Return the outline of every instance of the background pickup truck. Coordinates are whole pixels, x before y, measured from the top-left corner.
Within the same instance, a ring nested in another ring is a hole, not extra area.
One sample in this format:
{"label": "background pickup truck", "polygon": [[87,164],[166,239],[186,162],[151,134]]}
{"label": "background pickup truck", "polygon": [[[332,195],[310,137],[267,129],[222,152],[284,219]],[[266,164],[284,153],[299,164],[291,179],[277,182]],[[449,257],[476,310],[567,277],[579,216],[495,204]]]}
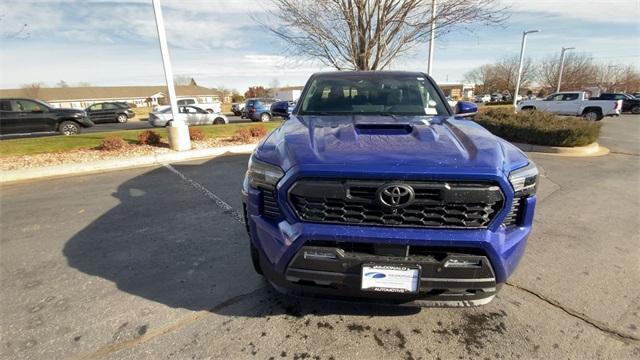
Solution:
{"label": "background pickup truck", "polygon": [[622,100],[622,105],[621,112],[630,112],[634,114],[640,114],[640,99],[628,94],[620,93],[603,93],[597,97],[593,97],[589,99],[590,101],[597,100]]}
{"label": "background pickup truck", "polygon": [[527,100],[521,101],[518,105],[518,111],[543,110],[561,115],[576,116],[583,116],[585,119],[593,121],[601,120],[604,116],[616,116],[620,115],[622,105],[620,100],[589,100],[588,95],[584,92],[560,92],[549,95],[546,99],[540,100]]}
{"label": "background pickup truck", "polygon": [[[197,107],[209,113],[221,113],[221,105],[219,102],[211,103],[198,103],[197,98],[193,97],[182,97],[177,100],[177,105],[182,106],[189,105]],[[169,105],[161,105],[153,107],[153,111],[155,112],[164,110],[171,107]]]}

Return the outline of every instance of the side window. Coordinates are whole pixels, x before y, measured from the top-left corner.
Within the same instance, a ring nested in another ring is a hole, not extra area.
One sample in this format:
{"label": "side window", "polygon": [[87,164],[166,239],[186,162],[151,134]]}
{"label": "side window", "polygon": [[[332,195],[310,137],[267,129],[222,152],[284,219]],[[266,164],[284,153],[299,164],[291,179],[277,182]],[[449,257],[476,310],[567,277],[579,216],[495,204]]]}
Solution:
{"label": "side window", "polygon": [[254,106],[256,102],[255,100],[251,100],[247,102],[247,106]]}
{"label": "side window", "polygon": [[563,101],[574,101],[578,99],[579,98],[579,94],[575,93],[571,93],[567,94],[564,94]]}
{"label": "side window", "polygon": [[12,111],[11,104],[12,103],[8,100],[0,100],[0,111]]}
{"label": "side window", "polygon": [[101,103],[99,104],[95,104],[90,107],[90,110],[93,111],[101,111],[103,108],[103,104]]}
{"label": "side window", "polygon": [[549,100],[554,101],[562,101],[564,95],[562,94],[555,94],[557,95],[552,95]]}
{"label": "side window", "polygon": [[37,103],[32,101],[24,100],[15,100],[14,103],[14,108],[18,111],[25,112],[29,112],[43,110],[41,106]]}
{"label": "side window", "polygon": [[626,96],[622,94],[619,94],[615,96],[615,100],[625,100],[626,98]]}
{"label": "side window", "polygon": [[177,100],[177,105],[184,105],[188,104],[186,102],[186,100]]}
{"label": "side window", "polygon": [[105,103],[103,106],[103,109],[106,110],[111,110],[118,109],[118,106],[114,104],[109,103]]}
{"label": "side window", "polygon": [[185,104],[187,104],[191,105],[196,103],[194,99],[186,99],[185,102]]}

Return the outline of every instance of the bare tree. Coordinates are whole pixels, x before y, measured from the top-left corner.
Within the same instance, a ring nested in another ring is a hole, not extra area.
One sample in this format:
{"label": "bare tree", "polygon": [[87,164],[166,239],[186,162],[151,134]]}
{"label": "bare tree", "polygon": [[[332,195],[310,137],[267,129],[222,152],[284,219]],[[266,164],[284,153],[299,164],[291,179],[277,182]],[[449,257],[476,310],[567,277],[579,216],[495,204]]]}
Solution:
{"label": "bare tree", "polygon": [[[597,81],[597,67],[593,64],[593,60],[589,55],[582,53],[566,53],[563,70],[561,90],[581,90],[589,86],[595,85]],[[539,83],[544,87],[555,90],[558,80],[560,64],[560,54],[555,54],[545,58],[541,62],[539,69]]]}
{"label": "bare tree", "polygon": [[63,80],[60,80],[57,84],[56,82],[56,87],[64,88],[69,87],[68,83]]}
{"label": "bare tree", "polygon": [[[286,44],[292,54],[317,60],[326,65],[341,70],[374,70],[387,68],[395,59],[428,40],[431,29],[431,0],[270,0],[274,7],[268,13],[268,21],[262,23]],[[458,27],[468,27],[478,24],[494,25],[502,23],[506,18],[506,8],[501,6],[498,0],[439,0],[435,18],[436,35],[440,36]]]}
{"label": "bare tree", "polygon": [[[500,92],[505,91],[514,92],[517,79],[517,75],[519,64],[519,56],[511,56],[503,58],[496,63],[492,64],[486,64],[472,70],[465,74],[465,80],[476,84],[477,89],[483,93]],[[530,58],[526,58],[523,62],[523,66],[521,82],[521,89],[525,90],[532,81],[535,74],[535,68]]]}
{"label": "bare tree", "polygon": [[22,91],[25,97],[32,98],[36,99],[40,97],[40,91],[44,84],[40,83],[31,83],[29,84],[25,84],[21,86]]}
{"label": "bare tree", "polygon": [[596,64],[596,83],[594,84],[604,91],[625,92],[632,92],[640,89],[640,73],[633,65],[628,65],[608,63]]}
{"label": "bare tree", "polygon": [[280,88],[280,84],[278,79],[276,78],[275,78],[270,82],[268,91],[270,96],[275,97]]}
{"label": "bare tree", "polygon": [[177,74],[179,75],[174,75],[174,84],[177,86],[187,86],[192,85],[196,86],[197,84],[194,79],[191,75],[183,74]]}

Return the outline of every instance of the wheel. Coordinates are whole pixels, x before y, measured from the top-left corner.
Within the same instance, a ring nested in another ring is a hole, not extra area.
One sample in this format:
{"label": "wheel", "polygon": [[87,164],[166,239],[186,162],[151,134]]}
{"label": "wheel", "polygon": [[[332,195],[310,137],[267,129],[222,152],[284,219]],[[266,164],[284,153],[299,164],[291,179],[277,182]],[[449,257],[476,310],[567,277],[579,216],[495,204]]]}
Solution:
{"label": "wheel", "polygon": [[269,122],[271,119],[271,115],[268,113],[262,113],[260,116],[260,121],[265,122]]}
{"label": "wheel", "polygon": [[262,275],[264,274],[262,268],[261,270],[260,262],[260,258],[259,253],[256,247],[251,243],[250,244],[250,253],[253,267],[257,274]]}
{"label": "wheel", "polygon": [[223,118],[218,117],[218,118],[215,119],[213,123],[215,125],[220,125],[225,124],[225,122]]}
{"label": "wheel", "polygon": [[535,111],[536,109],[535,107],[531,106],[525,106],[527,107],[523,107],[522,110],[523,111]]}
{"label": "wheel", "polygon": [[124,114],[119,114],[116,119],[118,123],[126,123],[128,121],[128,117]]}
{"label": "wheel", "polygon": [[640,114],[640,105],[636,105],[631,108],[631,113],[634,114]]}
{"label": "wheel", "polygon": [[72,121],[63,121],[59,126],[59,132],[64,135],[74,135],[80,133],[80,128],[78,124]]}
{"label": "wheel", "polygon": [[210,114],[214,112],[212,109],[207,109],[206,112]]}
{"label": "wheel", "polygon": [[589,110],[584,113],[583,112],[583,116],[586,120],[591,121],[597,121],[601,119],[600,116],[599,112],[594,110]]}

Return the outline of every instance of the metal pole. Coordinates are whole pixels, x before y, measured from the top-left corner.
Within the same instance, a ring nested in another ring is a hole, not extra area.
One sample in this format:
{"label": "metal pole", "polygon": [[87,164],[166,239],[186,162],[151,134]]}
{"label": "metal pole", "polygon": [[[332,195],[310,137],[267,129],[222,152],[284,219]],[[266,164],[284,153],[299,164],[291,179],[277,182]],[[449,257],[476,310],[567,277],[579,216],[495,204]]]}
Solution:
{"label": "metal pole", "polygon": [[523,32],[521,47],[520,58],[515,91],[513,95],[513,104],[514,110],[517,109],[517,98],[521,82],[523,63],[525,49],[526,43],[526,36],[530,33],[535,33],[540,31],[538,30],[532,30]]}
{"label": "metal pole", "polygon": [[[162,60],[165,78],[168,90],[169,102],[171,107],[172,119],[169,131],[169,139],[173,150],[190,150],[191,146],[187,125],[180,119],[177,105],[176,96],[169,53],[164,25],[160,0],[152,0]],[[186,130],[186,139],[185,137]]]}
{"label": "metal pole", "polygon": [[433,61],[434,51],[435,25],[436,4],[436,0],[432,0],[431,17],[431,27],[428,58],[428,62],[427,75],[432,76]]}
{"label": "metal pole", "polygon": [[562,77],[564,64],[565,58],[565,51],[574,49],[576,48],[570,47],[566,48],[562,46],[561,55],[560,66],[557,85],[556,92],[560,92]]}

